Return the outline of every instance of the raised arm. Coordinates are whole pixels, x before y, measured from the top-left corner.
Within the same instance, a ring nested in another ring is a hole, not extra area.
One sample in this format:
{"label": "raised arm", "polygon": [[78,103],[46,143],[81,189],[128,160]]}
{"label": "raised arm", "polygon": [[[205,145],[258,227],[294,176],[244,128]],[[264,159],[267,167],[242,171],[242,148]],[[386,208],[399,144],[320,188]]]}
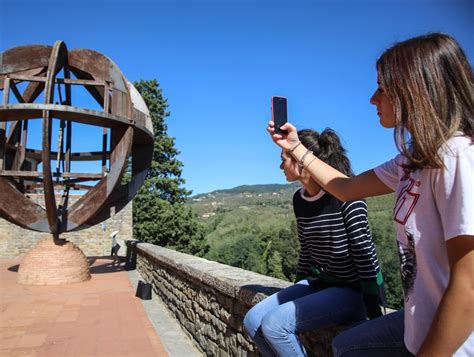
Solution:
{"label": "raised arm", "polygon": [[352,177],[348,177],[317,158],[310,152],[299,142],[297,132],[295,127],[288,123],[281,128],[288,131],[287,135],[276,134],[273,127],[273,122],[270,120],[267,130],[271,135],[274,142],[283,149],[288,151],[294,157],[296,161],[302,164],[305,170],[322,186],[324,190],[330,193],[342,201],[347,201],[359,199],[367,197],[381,195],[394,192],[382,182],[375,174],[373,170],[367,171],[359,175]]}

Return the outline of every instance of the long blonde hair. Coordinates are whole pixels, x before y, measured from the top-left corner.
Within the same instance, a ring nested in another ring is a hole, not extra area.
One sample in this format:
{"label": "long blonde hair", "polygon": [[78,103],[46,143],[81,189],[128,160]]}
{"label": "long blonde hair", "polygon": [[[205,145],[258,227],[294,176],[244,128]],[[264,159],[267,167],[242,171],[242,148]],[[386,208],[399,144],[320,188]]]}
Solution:
{"label": "long blonde hair", "polygon": [[408,163],[404,166],[411,171],[423,168],[442,168],[443,164],[438,152],[440,147],[457,131],[461,131],[473,141],[473,112],[474,108],[473,89],[473,75],[472,68],[464,52],[458,43],[450,35],[439,33],[431,33],[398,43],[386,50],[377,61],[377,69],[383,85],[394,108],[396,119],[395,140],[398,150],[408,158]]}

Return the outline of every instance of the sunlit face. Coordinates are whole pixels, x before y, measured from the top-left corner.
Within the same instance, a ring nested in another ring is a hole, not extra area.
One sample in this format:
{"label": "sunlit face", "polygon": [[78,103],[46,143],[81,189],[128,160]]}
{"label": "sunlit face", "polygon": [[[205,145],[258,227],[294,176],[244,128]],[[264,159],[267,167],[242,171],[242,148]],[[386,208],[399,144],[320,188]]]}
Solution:
{"label": "sunlit face", "polygon": [[396,126],[396,122],[394,108],[385,92],[385,88],[383,86],[379,76],[377,81],[378,87],[377,89],[370,99],[370,103],[376,106],[381,125],[386,128],[393,128]]}
{"label": "sunlit face", "polygon": [[281,156],[282,161],[280,165],[280,169],[282,169],[285,175],[288,182],[293,182],[299,180],[300,177],[297,165],[296,163],[288,153],[284,151],[282,151]]}

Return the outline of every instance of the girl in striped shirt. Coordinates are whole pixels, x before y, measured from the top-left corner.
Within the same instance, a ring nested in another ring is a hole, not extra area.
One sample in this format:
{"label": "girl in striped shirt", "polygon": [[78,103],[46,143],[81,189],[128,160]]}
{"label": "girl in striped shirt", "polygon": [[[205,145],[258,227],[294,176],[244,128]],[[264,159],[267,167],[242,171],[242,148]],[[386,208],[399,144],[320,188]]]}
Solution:
{"label": "girl in striped shirt", "polygon": [[[282,162],[280,166],[289,182],[300,181],[303,187],[294,194],[293,205],[297,223],[300,248],[296,284],[289,287],[265,299],[249,310],[244,320],[244,325],[248,333],[264,356],[302,356],[306,354],[297,334],[333,325],[370,319],[381,316],[380,302],[383,295],[383,281],[368,224],[366,203],[362,200],[342,202],[323,190],[287,151],[281,151]],[[302,144],[323,161],[349,176],[353,176],[349,160],[337,134],[332,129],[325,129],[321,134],[312,130],[302,130],[298,132],[298,138]]]}

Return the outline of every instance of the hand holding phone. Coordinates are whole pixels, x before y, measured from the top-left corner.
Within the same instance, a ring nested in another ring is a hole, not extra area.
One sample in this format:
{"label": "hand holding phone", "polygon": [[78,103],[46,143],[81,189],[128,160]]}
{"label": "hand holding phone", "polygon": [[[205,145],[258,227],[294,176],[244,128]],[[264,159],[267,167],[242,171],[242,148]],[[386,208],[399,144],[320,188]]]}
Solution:
{"label": "hand holding phone", "polygon": [[275,133],[280,134],[287,134],[287,131],[281,130],[281,126],[282,126],[288,122],[287,113],[287,99],[284,97],[272,96],[271,104],[272,112],[272,119],[274,123]]}

